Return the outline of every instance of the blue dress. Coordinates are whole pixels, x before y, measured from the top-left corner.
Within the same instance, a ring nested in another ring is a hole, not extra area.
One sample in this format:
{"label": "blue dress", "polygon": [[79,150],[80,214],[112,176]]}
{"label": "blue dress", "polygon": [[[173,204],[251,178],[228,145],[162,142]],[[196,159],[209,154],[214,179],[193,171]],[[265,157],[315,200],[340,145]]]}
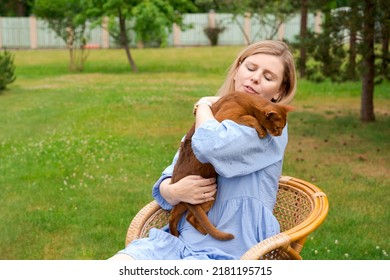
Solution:
{"label": "blue dress", "polygon": [[[195,155],[202,162],[210,162],[219,174],[217,182],[218,190],[215,202],[208,214],[209,219],[220,230],[234,234],[235,238],[228,241],[219,241],[208,235],[201,234],[190,225],[183,216],[179,224],[179,238],[170,234],[167,226],[162,229],[152,229],[148,238],[144,238],[133,241],[123,250],[119,252],[129,255],[136,259],[163,259],[167,260],[180,259],[237,259],[252,246],[262,240],[280,232],[280,225],[272,213],[276,198],[278,187],[278,182],[282,169],[283,156],[287,143],[287,125],[280,137],[268,135],[260,140],[254,128],[236,124],[228,119],[220,123],[215,120],[209,120],[197,129],[192,139],[192,144]],[[159,187],[161,182],[172,175],[173,168],[178,156],[177,153],[171,165],[164,170],[161,176],[152,189],[153,196],[162,208],[169,210],[173,207],[160,194]]]}

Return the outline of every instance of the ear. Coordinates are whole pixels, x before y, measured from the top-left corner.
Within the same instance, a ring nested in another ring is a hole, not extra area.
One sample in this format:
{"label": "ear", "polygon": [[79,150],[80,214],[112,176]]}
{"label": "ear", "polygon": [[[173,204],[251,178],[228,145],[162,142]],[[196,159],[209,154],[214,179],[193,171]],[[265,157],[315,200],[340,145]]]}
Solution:
{"label": "ear", "polygon": [[240,66],[240,63],[236,69],[235,69],[233,77],[233,80],[236,81],[236,77],[238,70]]}
{"label": "ear", "polygon": [[272,119],[273,117],[278,115],[278,112],[273,110],[271,110],[267,112],[266,111],[265,115],[267,119]]}
{"label": "ear", "polygon": [[295,107],[288,105],[283,105],[283,107],[284,107],[286,112],[294,111],[295,109]]}

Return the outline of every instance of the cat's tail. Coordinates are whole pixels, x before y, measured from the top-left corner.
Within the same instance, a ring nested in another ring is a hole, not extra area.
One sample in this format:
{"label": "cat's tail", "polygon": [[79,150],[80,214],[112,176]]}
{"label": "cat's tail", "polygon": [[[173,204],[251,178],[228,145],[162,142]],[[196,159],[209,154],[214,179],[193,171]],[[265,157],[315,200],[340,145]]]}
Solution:
{"label": "cat's tail", "polygon": [[187,203],[187,205],[189,209],[198,221],[200,225],[204,228],[206,232],[216,239],[224,241],[233,239],[234,235],[229,233],[223,232],[217,229],[210,221],[208,217],[203,209],[200,205],[194,205]]}

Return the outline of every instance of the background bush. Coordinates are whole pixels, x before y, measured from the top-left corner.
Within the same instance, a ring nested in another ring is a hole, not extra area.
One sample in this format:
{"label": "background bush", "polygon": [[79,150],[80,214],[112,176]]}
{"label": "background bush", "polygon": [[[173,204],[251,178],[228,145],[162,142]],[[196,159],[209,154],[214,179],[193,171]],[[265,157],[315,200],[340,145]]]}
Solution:
{"label": "background bush", "polygon": [[16,78],[14,74],[15,69],[14,62],[14,55],[12,55],[9,51],[5,50],[2,52],[0,52],[0,91],[5,89],[7,85],[13,82]]}

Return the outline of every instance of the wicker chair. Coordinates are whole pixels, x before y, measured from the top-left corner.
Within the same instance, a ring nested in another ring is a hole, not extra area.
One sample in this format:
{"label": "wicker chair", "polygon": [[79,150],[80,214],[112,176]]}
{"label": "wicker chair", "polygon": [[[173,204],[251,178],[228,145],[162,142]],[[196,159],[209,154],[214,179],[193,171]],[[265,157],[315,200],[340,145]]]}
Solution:
{"label": "wicker chair", "polygon": [[[281,233],[266,239],[255,245],[241,256],[241,260],[249,260],[270,259],[274,260],[283,259],[302,259],[300,253],[308,235],[321,225],[327,216],[329,205],[326,195],[316,186],[306,181],[291,177],[285,176],[281,176],[279,183],[279,189],[276,204],[274,208],[274,214],[280,223],[281,229]],[[147,236],[151,228],[160,228],[168,223],[169,212],[160,208],[156,201],[152,201],[138,212],[130,224],[126,238],[126,245],[135,239]]]}

